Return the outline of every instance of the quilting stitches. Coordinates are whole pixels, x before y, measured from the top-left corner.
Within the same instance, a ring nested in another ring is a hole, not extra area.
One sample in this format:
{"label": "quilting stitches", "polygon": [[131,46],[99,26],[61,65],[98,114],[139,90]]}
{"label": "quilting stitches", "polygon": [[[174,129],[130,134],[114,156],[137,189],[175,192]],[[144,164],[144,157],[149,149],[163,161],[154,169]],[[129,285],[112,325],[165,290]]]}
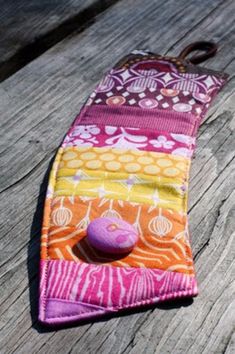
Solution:
{"label": "quilting stitches", "polygon": [[[47,306],[46,308],[47,316],[46,320],[48,324],[56,324],[78,320],[86,319],[91,317],[98,316],[102,314],[127,308],[156,303],[167,300],[181,297],[194,296],[198,294],[197,286],[194,278],[188,277],[173,277],[172,274],[162,274],[162,276],[158,270],[159,279],[158,287],[155,287],[156,289],[157,296],[152,296],[149,298],[144,297],[140,300],[134,301],[130,303],[125,303],[119,300],[119,306],[116,305],[117,301],[114,302],[112,306],[101,307],[93,304],[95,299],[91,299],[92,304],[78,301],[64,300],[56,298],[57,299],[51,298],[48,294],[47,301]],[[168,278],[165,289],[165,292],[161,292],[159,297],[159,286],[160,288],[162,279],[166,280]],[[122,293],[121,295],[129,289],[129,281],[127,281],[127,288],[122,289]],[[60,279],[57,284],[60,288],[63,284]],[[43,261],[41,261],[41,268],[45,266]],[[54,266],[54,261],[50,261],[50,265]],[[155,282],[156,284],[157,274],[155,271]],[[84,278],[80,277],[83,282]],[[114,299],[118,299],[117,295]],[[58,302],[60,306],[58,307]]]}
{"label": "quilting stitches", "polygon": [[77,195],[112,198],[157,205],[184,212],[186,211],[186,201],[187,179],[189,164],[189,160],[182,157],[159,153],[107,148],[79,148],[66,148],[62,156],[56,182],[55,191],[55,195]]}
{"label": "quilting stitches", "polygon": [[195,138],[182,134],[177,134],[159,131],[157,132],[151,130],[147,131],[143,129],[126,127],[128,128],[105,125],[83,125],[74,125],[65,138],[62,146],[65,147],[73,146],[88,147],[101,147],[108,146],[119,149],[130,149],[147,151],[160,152],[186,157],[191,157],[194,145],[195,145]]}
{"label": "quilting stitches", "polygon": [[[186,215],[174,212],[170,210],[127,202],[103,199],[97,199],[77,197],[58,197],[54,199],[51,212],[51,226],[49,232],[49,251],[50,259],[63,259],[81,261],[88,263],[93,263],[119,266],[148,267],[154,268],[157,264],[159,269],[171,270],[175,270],[186,273],[193,274],[193,270],[190,247],[188,239],[187,229],[185,229]],[[126,220],[135,226],[138,231],[140,238],[135,249],[132,252],[121,259],[116,259],[111,256],[101,252],[98,252],[91,248],[86,238],[86,229],[90,222],[97,217],[115,217],[121,219]]]}
{"label": "quilting stitches", "polygon": [[87,102],[87,104],[100,105],[105,104],[109,106],[134,106],[143,108],[147,109],[151,109],[156,108],[166,110],[172,110],[176,112],[183,112],[188,113],[190,112],[196,115],[200,115],[204,108],[204,106],[208,106],[208,103],[212,98],[206,94],[191,93],[188,91],[182,91],[170,89],[159,89],[161,90],[153,89],[145,89],[145,91],[140,93],[136,92],[128,92],[125,87],[120,86],[117,89],[104,93],[97,92],[92,99]]}
{"label": "quilting stitches", "polygon": [[214,75],[204,75],[189,73],[183,73],[173,72],[170,67],[168,72],[160,72],[156,69],[150,70],[127,69],[114,69],[109,72],[100,83],[96,89],[96,92],[107,92],[112,90],[116,84],[116,87],[123,86],[131,92],[142,92],[146,89],[156,89],[165,88],[169,89],[203,93],[204,94],[212,94],[213,90],[218,90],[222,84],[223,80],[219,79]]}
{"label": "quilting stitches", "polygon": [[195,126],[200,119],[200,118],[190,113],[184,114],[177,112],[166,111],[155,108],[151,109],[151,110],[138,107],[116,106],[92,105],[83,111],[82,115],[78,117],[78,124],[86,125],[93,124],[111,125],[124,128],[128,127],[133,128],[139,128],[157,131],[165,131],[169,133],[182,134],[193,137],[196,133]]}
{"label": "quilting stitches", "polygon": [[40,260],[46,260],[46,262],[40,262],[40,272],[39,295],[39,319],[43,322],[47,322],[46,305],[47,299],[46,294],[48,278],[48,273],[47,275],[48,267],[48,232],[50,227],[51,217],[51,212],[52,200],[56,178],[57,173],[61,157],[63,150],[64,149],[60,147],[56,155],[51,172],[50,173],[47,191],[44,208],[44,212],[42,228],[41,234],[40,255]]}
{"label": "quilting stitches", "polygon": [[189,160],[179,156],[154,152],[118,149],[114,149],[107,147],[92,148],[88,147],[71,147],[63,149],[64,150],[59,167],[61,169],[74,169],[85,168],[91,170],[95,170],[111,172],[140,173],[148,175],[170,177],[185,178],[189,164]]}
{"label": "quilting stitches", "polygon": [[[158,300],[166,294],[178,291],[190,291],[193,293],[196,289],[195,278],[187,275],[174,272],[167,272],[156,269],[145,269],[139,268],[138,270],[131,268],[108,267],[100,265],[80,264],[64,261],[50,261],[48,271],[48,277],[54,281],[48,283],[47,292],[48,299],[58,298],[98,306],[109,309],[121,308],[128,305],[132,305],[139,302],[143,302],[147,303],[158,296]],[[115,282],[116,291],[112,292],[113,283]]]}
{"label": "quilting stitches", "polygon": [[[58,153],[51,173],[45,205],[41,244],[40,311],[39,317],[41,321],[49,323],[58,323],[100,315],[106,312],[165,300],[183,296],[195,296],[197,292],[191,249],[188,238],[188,228],[186,211],[189,168],[190,160],[195,142],[195,136],[200,122],[212,99],[224,82],[224,77],[211,73],[206,73],[204,69],[197,70],[174,58],[169,59],[158,56],[151,57],[137,53],[125,62],[122,67],[112,69],[104,78],[92,94],[67,135]],[[86,230],[90,221],[96,218],[105,216],[116,217],[130,222],[137,230],[140,238],[136,247],[130,254],[115,259],[109,255],[92,248],[87,241]]]}
{"label": "quilting stitches", "polygon": [[165,182],[161,181],[146,180],[145,176],[137,175],[127,175],[121,176],[108,173],[99,174],[98,176],[92,177],[85,171],[80,171],[79,174],[74,177],[62,177],[58,178],[55,190],[55,196],[63,196],[76,195],[114,199],[119,199],[133,202],[137,202],[160,206],[183,212],[186,212],[186,199],[187,183],[180,185],[178,184],[172,179]]}

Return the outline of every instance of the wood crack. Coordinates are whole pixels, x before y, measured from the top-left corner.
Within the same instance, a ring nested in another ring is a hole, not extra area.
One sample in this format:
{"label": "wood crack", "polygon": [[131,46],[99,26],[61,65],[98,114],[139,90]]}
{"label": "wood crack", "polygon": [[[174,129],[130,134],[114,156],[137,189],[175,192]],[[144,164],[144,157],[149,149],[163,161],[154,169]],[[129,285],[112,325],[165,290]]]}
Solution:
{"label": "wood crack", "polygon": [[[204,162],[204,163],[201,169],[195,174],[191,180],[191,182],[194,181],[201,172],[204,167],[211,159],[211,158],[216,156],[216,154],[226,142],[233,134],[231,131],[230,134],[227,136],[226,137],[219,147],[214,151],[213,152],[213,156],[211,156],[205,161]],[[208,140],[208,144],[212,139],[214,138],[212,138]],[[223,125],[220,130],[221,131],[223,127]],[[210,184],[213,184],[213,180],[212,183]],[[227,122],[224,124],[225,125]]]}
{"label": "wood crack", "polygon": [[[26,38],[25,44],[32,42],[37,37],[25,59],[29,63],[33,57],[52,47],[49,51],[21,70],[10,63],[10,71],[19,70],[16,74],[1,84],[2,128],[3,137],[1,141],[2,159],[2,183],[2,227],[0,231],[2,238],[2,277],[0,281],[2,294],[1,341],[1,349],[5,354],[30,352],[41,353],[73,353],[85,351],[91,353],[152,353],[156,352],[167,353],[194,351],[199,353],[220,352],[228,353],[234,345],[233,341],[229,343],[232,325],[231,311],[233,259],[232,239],[234,228],[234,196],[232,192],[234,181],[232,139],[230,134],[234,124],[230,119],[234,111],[232,98],[234,77],[230,76],[228,81],[203,123],[199,132],[197,166],[193,167],[194,178],[190,197],[194,205],[190,208],[191,226],[195,235],[193,239],[196,260],[199,268],[199,297],[187,305],[173,302],[155,305],[153,309],[143,308],[108,315],[93,321],[56,328],[46,328],[37,321],[38,309],[39,231],[42,219],[44,195],[48,180],[43,175],[49,175],[48,165],[57,150],[58,138],[69,125],[71,114],[75,115],[92,87],[101,75],[118,57],[142,43],[144,48],[158,48],[157,52],[164,53],[165,49],[178,51],[181,45],[199,39],[212,39],[220,43],[220,54],[210,61],[212,67],[225,68],[232,74],[234,66],[232,40],[234,25],[231,18],[235,2],[218,0],[199,1],[196,7],[192,2],[184,0],[178,4],[173,0],[155,0],[151,2],[128,0],[88,0],[84,6],[82,0],[72,0],[66,3],[42,0],[28,15],[21,1],[14,1],[14,15],[19,18],[18,7],[25,12],[27,19],[38,18],[34,25],[40,30],[51,18],[51,14],[59,17],[50,26]],[[76,17],[81,9],[88,8],[88,4],[100,3],[106,10],[95,10],[77,22]],[[33,46],[41,42],[39,53],[33,53]],[[71,27],[65,28],[67,17],[73,18]],[[52,3],[52,13],[47,14],[48,3]],[[52,37],[58,30],[61,41]],[[12,52],[8,52],[8,59],[18,50],[19,46]],[[45,6],[42,12],[38,13],[44,1]],[[26,45],[20,41],[20,45],[27,49]],[[25,66],[24,57],[20,65]],[[53,40],[58,44],[53,48]],[[21,31],[18,36],[21,41]]]}
{"label": "wood crack", "polygon": [[[33,167],[32,168],[30,171],[17,180],[15,181],[4,189],[0,191],[0,195],[1,194],[12,188],[20,183],[32,175],[47,159],[51,158],[51,155],[55,155],[55,154],[58,149],[56,148],[51,151],[50,156],[47,154]],[[52,161],[54,158],[53,156]]]}
{"label": "wood crack", "polygon": [[[73,348],[77,345],[82,338],[81,336],[78,340],[73,343],[73,347],[68,351],[70,352],[67,352],[67,354],[71,354],[73,352]],[[93,325],[93,323],[91,323],[91,325],[90,323],[84,333],[88,332],[89,330]]]}
{"label": "wood crack", "polygon": [[[203,197],[212,186],[218,179],[220,177],[220,173],[211,183],[205,190],[203,193],[195,203],[188,209],[188,213],[191,213],[192,211],[195,207],[201,200]],[[232,160],[229,160],[225,166],[224,165],[223,171],[227,168],[234,159],[234,155],[231,159]]]}
{"label": "wood crack", "polygon": [[134,348],[135,344],[134,346],[134,341],[138,332],[138,330],[142,327],[143,323],[145,323],[153,312],[154,311],[154,307],[153,309],[149,309],[146,317],[143,318],[143,322],[142,320],[139,325],[138,325],[136,330],[135,328],[135,332],[132,338],[127,345],[121,352],[120,354],[128,353],[127,352],[127,350],[130,346],[132,350],[132,348]]}
{"label": "wood crack", "polygon": [[211,235],[212,235],[218,220],[221,214],[221,210],[225,202],[227,201],[228,197],[224,199],[223,199],[220,203],[217,209],[217,215],[210,229],[209,236],[209,237],[205,243],[201,246],[194,256],[194,261],[196,262],[197,260],[203,252],[209,245],[210,243]]}

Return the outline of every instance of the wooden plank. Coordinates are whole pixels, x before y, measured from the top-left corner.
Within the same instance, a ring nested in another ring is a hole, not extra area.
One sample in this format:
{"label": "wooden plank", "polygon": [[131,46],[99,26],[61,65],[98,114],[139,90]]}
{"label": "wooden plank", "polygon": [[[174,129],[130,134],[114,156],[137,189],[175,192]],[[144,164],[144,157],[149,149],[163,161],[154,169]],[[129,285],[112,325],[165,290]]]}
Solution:
{"label": "wooden plank", "polygon": [[80,0],[62,1],[43,0],[41,1],[12,0],[8,1],[0,0],[0,6],[1,10],[0,15],[0,81],[4,80],[32,60],[63,39],[74,31],[81,31],[88,22],[111,5],[117,1],[113,0],[88,0],[84,1]]}
{"label": "wooden plank", "polygon": [[[200,131],[197,153],[193,162],[190,195],[190,220],[193,248],[201,293],[193,303],[179,302],[177,306],[163,305],[156,308],[120,316],[108,320],[57,331],[47,331],[36,323],[36,306],[39,240],[43,193],[47,185],[43,179],[49,163],[63,135],[88,94],[100,78],[103,72],[125,53],[135,48],[148,47],[160,53],[176,53],[182,44],[197,39],[203,30],[204,35],[223,43],[223,50],[211,63],[211,67],[226,68],[229,73],[234,73],[234,54],[231,48],[230,38],[235,28],[230,16],[233,1],[218,1],[198,2],[198,6],[189,1],[159,1],[147,2],[126,0],[119,3],[98,18],[95,24],[81,34],[75,35],[59,44],[0,85],[0,107],[2,120],[1,165],[5,178],[1,180],[2,191],[0,205],[2,214],[1,235],[1,244],[4,250],[1,259],[1,287],[2,291],[0,317],[1,338],[0,351],[22,353],[28,352],[73,353],[83,352],[100,353],[195,353],[222,353],[232,345],[233,320],[230,314],[233,306],[234,286],[232,275],[234,271],[234,248],[232,241],[234,226],[234,152],[231,135],[234,131],[234,87],[232,78],[220,95]],[[224,23],[222,33],[217,18]],[[31,302],[33,326],[31,322],[29,297]],[[38,193],[40,197],[37,206]]]}

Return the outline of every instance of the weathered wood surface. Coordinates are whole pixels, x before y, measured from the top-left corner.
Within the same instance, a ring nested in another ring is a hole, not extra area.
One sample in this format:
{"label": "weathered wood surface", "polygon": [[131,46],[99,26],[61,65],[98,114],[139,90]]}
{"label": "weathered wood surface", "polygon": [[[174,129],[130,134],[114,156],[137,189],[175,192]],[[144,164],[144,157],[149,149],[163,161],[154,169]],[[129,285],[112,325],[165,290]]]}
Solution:
{"label": "weathered wood surface", "polygon": [[[210,0],[206,1],[170,0],[143,1],[139,0],[122,0],[97,17],[95,22],[82,33],[71,36],[58,44],[0,84],[0,103],[1,133],[0,148],[1,170],[0,184],[1,232],[1,288],[0,328],[1,332],[0,353],[161,353],[233,353],[235,346],[234,334],[235,322],[235,286],[234,282],[235,266],[234,226],[235,212],[235,174],[234,163],[235,147],[234,130],[235,126],[234,51],[235,24],[231,14],[235,11],[234,1]],[[37,294],[40,228],[43,202],[50,162],[62,138],[87,96],[106,70],[125,53],[135,48],[147,48],[160,53],[177,54],[184,45],[195,39],[213,39],[221,45],[217,56],[204,65],[216,69],[225,70],[231,75],[228,83],[216,100],[200,129],[196,154],[192,164],[189,202],[191,239],[200,291],[200,295],[192,302],[186,301],[160,306],[146,310],[56,331],[44,328],[37,323]]]}
{"label": "weathered wood surface", "polygon": [[63,39],[74,31],[81,31],[88,21],[93,20],[94,16],[103,11],[116,1],[114,0],[71,0],[67,1],[61,0],[39,0],[28,0],[0,0],[0,81],[8,77],[59,41]]}

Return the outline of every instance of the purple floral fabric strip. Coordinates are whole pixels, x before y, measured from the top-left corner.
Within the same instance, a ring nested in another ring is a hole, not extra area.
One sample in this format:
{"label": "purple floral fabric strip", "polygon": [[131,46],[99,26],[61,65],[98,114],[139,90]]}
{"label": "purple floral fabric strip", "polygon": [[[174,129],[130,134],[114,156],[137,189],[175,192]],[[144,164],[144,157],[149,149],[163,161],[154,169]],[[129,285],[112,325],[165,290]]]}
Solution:
{"label": "purple floral fabric strip", "polygon": [[138,128],[122,127],[118,127],[107,125],[94,125],[80,125],[74,126],[66,136],[63,143],[63,147],[73,146],[96,147],[102,147],[106,146],[123,149],[137,149],[142,150],[168,153],[186,157],[191,157],[195,143],[195,138],[182,134],[178,134],[161,131],[151,131]]}

